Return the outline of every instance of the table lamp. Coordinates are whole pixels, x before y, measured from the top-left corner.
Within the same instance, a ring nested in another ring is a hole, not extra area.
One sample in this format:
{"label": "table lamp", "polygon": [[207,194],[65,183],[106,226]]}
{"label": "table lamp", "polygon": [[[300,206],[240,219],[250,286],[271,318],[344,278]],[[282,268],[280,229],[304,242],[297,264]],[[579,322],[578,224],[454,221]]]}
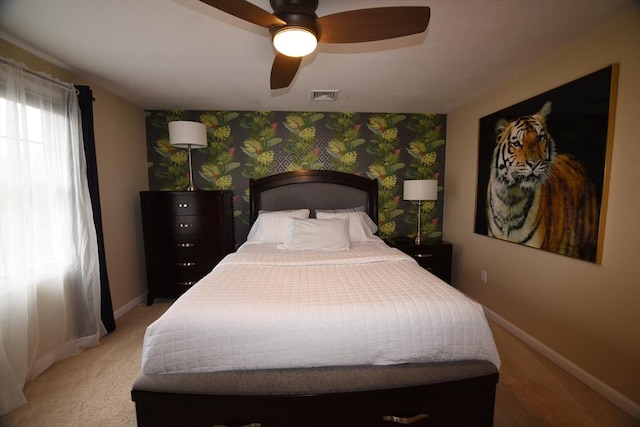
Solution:
{"label": "table lamp", "polygon": [[404,180],[404,188],[403,199],[409,201],[415,201],[417,205],[417,231],[415,240],[415,244],[418,245],[421,243],[421,208],[424,202],[428,200],[437,200],[437,196],[438,180]]}
{"label": "table lamp", "polygon": [[187,148],[188,152],[189,178],[189,186],[188,191],[194,191],[195,189],[193,182],[192,161],[192,156],[191,152],[192,148],[198,149],[207,147],[207,135],[206,126],[200,122],[186,121],[173,121],[168,123],[169,129],[169,135],[170,145],[179,148]]}

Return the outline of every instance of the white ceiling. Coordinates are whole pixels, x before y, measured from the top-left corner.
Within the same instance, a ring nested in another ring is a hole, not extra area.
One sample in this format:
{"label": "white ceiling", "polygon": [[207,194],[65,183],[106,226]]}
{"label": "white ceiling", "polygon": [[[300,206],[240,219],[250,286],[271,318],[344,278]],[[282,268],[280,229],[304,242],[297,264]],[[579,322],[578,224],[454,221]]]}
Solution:
{"label": "white ceiling", "polygon": [[[630,7],[635,0],[320,0],[317,16],[354,9],[388,6],[425,5],[431,7],[431,20],[426,33],[386,41],[344,45],[321,45],[315,53],[304,59],[296,77],[289,88],[271,91],[269,87],[269,74],[274,55],[267,30],[226,14],[196,0],[0,0],[0,36],[56,64],[69,69],[87,80],[145,109],[401,112],[447,113],[583,35]],[[311,102],[310,90],[336,89],[340,91],[336,102]],[[269,0],[250,0],[270,12]]]}

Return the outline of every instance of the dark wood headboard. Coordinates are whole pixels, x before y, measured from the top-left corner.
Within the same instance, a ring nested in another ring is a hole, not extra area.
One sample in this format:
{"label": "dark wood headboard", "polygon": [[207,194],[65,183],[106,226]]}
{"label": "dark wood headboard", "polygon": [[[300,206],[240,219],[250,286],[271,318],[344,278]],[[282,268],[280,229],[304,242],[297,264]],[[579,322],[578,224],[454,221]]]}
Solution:
{"label": "dark wood headboard", "polygon": [[252,225],[261,210],[310,209],[312,217],[316,209],[329,209],[352,208],[358,206],[364,206],[367,213],[377,225],[378,221],[378,181],[347,173],[324,170],[303,170],[281,173],[250,181],[250,218]]}

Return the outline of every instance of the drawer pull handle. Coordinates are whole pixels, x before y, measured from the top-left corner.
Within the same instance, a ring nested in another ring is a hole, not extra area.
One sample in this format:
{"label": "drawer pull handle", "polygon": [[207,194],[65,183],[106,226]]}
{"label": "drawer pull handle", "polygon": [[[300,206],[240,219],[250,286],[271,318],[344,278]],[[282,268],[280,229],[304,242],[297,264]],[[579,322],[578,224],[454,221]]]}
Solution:
{"label": "drawer pull handle", "polygon": [[195,284],[197,282],[193,281],[183,281],[181,282],[177,282],[177,285],[180,286],[191,286]]}
{"label": "drawer pull handle", "polygon": [[193,247],[196,245],[193,243],[177,243],[176,246],[182,248],[188,248]]}
{"label": "drawer pull handle", "polygon": [[429,258],[433,256],[433,254],[415,254],[414,257],[419,258]]}
{"label": "drawer pull handle", "polygon": [[405,417],[389,416],[385,416],[383,417],[383,421],[387,421],[399,424],[408,425],[408,424],[412,424],[421,420],[428,418],[428,414],[419,414],[412,417]]}
{"label": "drawer pull handle", "polygon": [[188,208],[189,206],[189,204],[187,203],[178,203],[177,207],[178,206],[180,208]]}
{"label": "drawer pull handle", "polygon": [[189,223],[179,223],[178,226],[180,228],[189,228],[193,225]]}
{"label": "drawer pull handle", "polygon": [[194,262],[179,262],[178,261],[177,266],[182,267],[191,267],[196,265],[196,263]]}

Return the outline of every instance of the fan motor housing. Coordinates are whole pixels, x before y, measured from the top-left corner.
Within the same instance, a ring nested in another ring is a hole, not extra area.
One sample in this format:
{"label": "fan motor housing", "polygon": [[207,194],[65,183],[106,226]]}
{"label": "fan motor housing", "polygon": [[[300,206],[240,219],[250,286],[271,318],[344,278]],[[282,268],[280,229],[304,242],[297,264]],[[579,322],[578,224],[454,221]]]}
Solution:
{"label": "fan motor housing", "polygon": [[311,15],[315,17],[315,11],[318,5],[318,0],[270,0],[270,4],[274,11],[274,15],[278,16],[282,13],[299,13]]}
{"label": "fan motor housing", "polygon": [[[318,37],[319,31],[316,23],[317,15],[315,14],[318,4],[318,0],[270,0],[271,7],[274,9],[274,15],[281,19],[287,23],[286,27],[294,26],[306,28]],[[272,35],[282,27],[270,28]]]}

